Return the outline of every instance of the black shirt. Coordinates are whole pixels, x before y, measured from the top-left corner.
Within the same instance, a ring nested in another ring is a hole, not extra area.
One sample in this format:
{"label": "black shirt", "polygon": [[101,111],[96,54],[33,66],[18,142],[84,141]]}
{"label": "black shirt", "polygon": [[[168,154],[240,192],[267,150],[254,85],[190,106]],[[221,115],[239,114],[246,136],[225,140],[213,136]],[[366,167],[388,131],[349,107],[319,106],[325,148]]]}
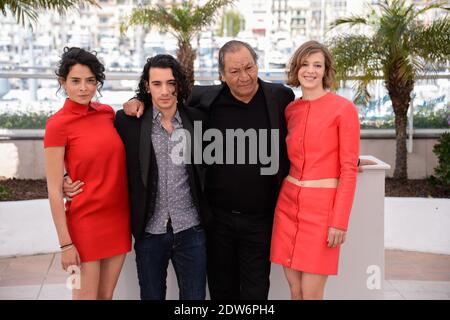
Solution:
{"label": "black shirt", "polygon": [[[236,99],[231,93],[229,88],[225,85],[223,89],[211,106],[210,115],[210,128],[218,129],[221,133],[223,138],[222,151],[223,164],[212,164],[207,166],[206,181],[206,192],[211,205],[216,207],[250,213],[273,213],[276,201],[276,175],[262,175],[260,168],[271,166],[261,164],[259,154],[260,134],[259,129],[268,130],[263,143],[267,144],[265,155],[270,156],[270,123],[265,98],[261,85],[251,101],[247,104]],[[245,138],[245,163],[239,165],[237,151],[239,143],[236,138],[227,139],[227,129],[240,129],[248,133],[252,132],[256,140],[248,137]],[[227,162],[227,145],[234,150],[234,158],[231,164]],[[256,159],[256,163],[250,163],[249,149],[253,150],[252,154]]]}

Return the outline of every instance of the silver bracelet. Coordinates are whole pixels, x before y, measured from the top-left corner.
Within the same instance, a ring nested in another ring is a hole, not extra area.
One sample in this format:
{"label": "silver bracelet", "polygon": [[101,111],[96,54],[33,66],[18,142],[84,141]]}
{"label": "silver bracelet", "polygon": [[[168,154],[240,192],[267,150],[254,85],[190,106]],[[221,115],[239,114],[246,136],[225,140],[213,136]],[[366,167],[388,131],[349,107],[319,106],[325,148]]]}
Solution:
{"label": "silver bracelet", "polygon": [[64,249],[61,250],[61,252],[64,252],[69,250],[75,246],[72,244],[70,245],[69,246],[64,248]]}

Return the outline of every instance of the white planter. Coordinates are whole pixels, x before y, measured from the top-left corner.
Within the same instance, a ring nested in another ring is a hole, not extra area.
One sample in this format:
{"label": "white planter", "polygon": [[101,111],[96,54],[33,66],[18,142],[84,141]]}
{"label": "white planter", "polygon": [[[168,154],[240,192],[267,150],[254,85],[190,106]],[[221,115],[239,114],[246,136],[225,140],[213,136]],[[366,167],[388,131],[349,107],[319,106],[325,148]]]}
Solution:
{"label": "white planter", "polygon": [[59,250],[57,234],[52,219],[49,202],[46,198],[41,200],[14,201],[6,202],[0,202],[0,257],[40,254],[54,252]]}
{"label": "white planter", "polygon": [[[386,197],[385,202],[385,247],[389,249],[395,249],[443,254],[450,255],[450,199],[414,198],[396,198]],[[57,237],[50,211],[48,199],[36,200],[0,202],[0,257],[27,255],[55,252],[59,250]]]}
{"label": "white planter", "polygon": [[[384,248],[450,254],[450,199],[402,198],[384,198],[384,209],[383,205],[383,189],[385,165],[379,165],[367,170],[358,176],[358,183],[347,240],[341,252],[340,273],[338,277],[331,277],[327,286],[326,299],[376,299],[382,296],[382,288],[370,289],[367,284],[372,272],[368,267],[377,266],[382,286],[384,278]],[[55,252],[59,250],[57,237],[51,214],[48,199],[26,201],[0,202],[0,257],[27,255]],[[128,254],[116,291],[116,299],[139,299],[139,292],[133,251]],[[272,265],[270,299],[289,299],[289,291],[281,266]],[[178,289],[174,272],[170,266],[167,281],[167,299],[178,299]]]}
{"label": "white planter", "polygon": [[450,199],[418,198],[385,198],[385,247],[391,249],[395,249],[426,252],[450,255]]}

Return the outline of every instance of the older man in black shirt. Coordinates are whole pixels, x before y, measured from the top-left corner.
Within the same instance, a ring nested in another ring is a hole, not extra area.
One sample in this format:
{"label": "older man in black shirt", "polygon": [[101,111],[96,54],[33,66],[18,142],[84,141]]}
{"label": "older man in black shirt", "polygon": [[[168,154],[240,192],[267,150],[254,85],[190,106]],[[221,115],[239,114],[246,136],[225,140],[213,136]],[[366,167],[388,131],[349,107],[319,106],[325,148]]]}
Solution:
{"label": "older man in black shirt", "polygon": [[[238,41],[230,41],[221,48],[219,54],[219,71],[223,85],[204,87],[194,87],[189,104],[205,111],[209,116],[208,127],[220,130],[225,137],[227,130],[255,130],[259,156],[263,148],[270,151],[271,164],[263,164],[260,156],[254,164],[249,161],[255,151],[255,140],[246,139],[245,148],[245,164],[238,164],[236,157],[232,163],[214,164],[207,167],[205,189],[215,221],[207,232],[208,257],[207,255],[209,291],[212,299],[267,299],[269,288],[270,262],[269,257],[273,215],[279,188],[289,169],[285,140],[287,130],[284,117],[284,108],[295,98],[292,90],[280,84],[271,84],[258,79],[257,55],[248,44]],[[269,175],[263,174],[262,168],[274,165],[276,170]],[[232,144],[237,149],[236,140],[224,139],[227,145]]]}

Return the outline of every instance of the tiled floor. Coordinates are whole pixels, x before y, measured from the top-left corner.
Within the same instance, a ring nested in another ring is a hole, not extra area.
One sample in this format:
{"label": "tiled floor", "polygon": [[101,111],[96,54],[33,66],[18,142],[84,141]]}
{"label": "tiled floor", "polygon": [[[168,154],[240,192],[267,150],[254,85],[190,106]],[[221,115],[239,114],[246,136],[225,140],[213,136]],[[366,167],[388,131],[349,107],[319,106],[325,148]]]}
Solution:
{"label": "tiled floor", "polygon": [[385,269],[385,275],[386,279],[403,280],[414,280],[437,281],[450,281],[450,255],[439,255],[426,253],[392,250],[385,250],[385,257],[386,262]]}
{"label": "tiled floor", "polygon": [[386,280],[384,284],[384,298],[392,300],[431,300],[450,300],[450,255],[443,255],[417,252],[393,250],[385,250],[385,276]]}
{"label": "tiled floor", "polygon": [[450,300],[450,255],[441,255],[425,253],[394,250],[385,250],[385,274],[384,295],[385,299],[427,300],[429,299],[438,300]]}
{"label": "tiled floor", "polygon": [[[450,300],[450,255],[441,255],[393,250],[385,250],[385,272],[384,299],[400,300],[427,299]],[[67,276],[61,268],[59,263],[60,259],[59,254],[48,254],[13,258],[0,259],[0,300],[11,299],[49,300],[70,299],[72,294],[65,286]]]}
{"label": "tiled floor", "polygon": [[59,254],[48,254],[46,255],[40,255],[12,258],[0,259],[0,300],[5,299],[39,299],[50,300],[57,299],[71,299],[71,292],[65,286],[67,275],[61,268],[59,263],[60,259]]}

